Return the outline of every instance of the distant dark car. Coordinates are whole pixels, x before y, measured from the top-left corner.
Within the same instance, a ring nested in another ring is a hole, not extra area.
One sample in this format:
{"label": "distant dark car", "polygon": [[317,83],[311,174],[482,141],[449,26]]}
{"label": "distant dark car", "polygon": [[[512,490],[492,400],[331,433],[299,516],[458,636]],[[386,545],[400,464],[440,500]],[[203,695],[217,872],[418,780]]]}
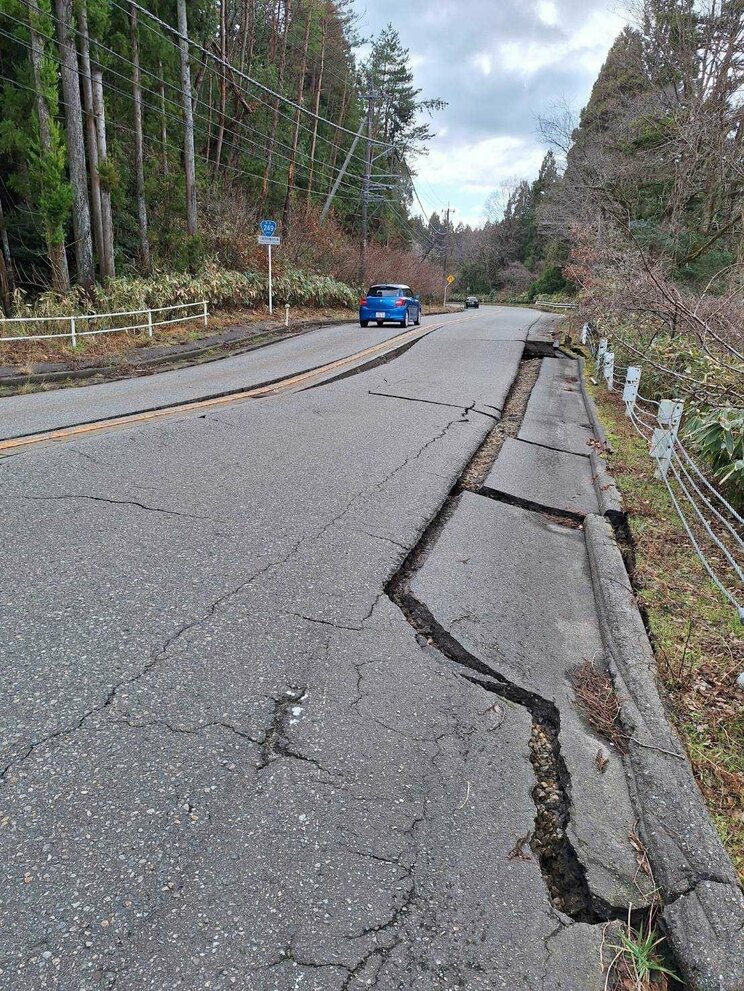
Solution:
{"label": "distant dark car", "polygon": [[479,301],[477,297],[473,296],[468,296],[465,301],[465,308],[479,308]]}
{"label": "distant dark car", "polygon": [[422,313],[420,297],[412,291],[410,287],[400,284],[377,284],[371,286],[367,294],[360,299],[359,318],[361,327],[366,328],[370,322],[376,322],[379,327],[385,322],[394,322],[405,328],[411,323],[420,325]]}

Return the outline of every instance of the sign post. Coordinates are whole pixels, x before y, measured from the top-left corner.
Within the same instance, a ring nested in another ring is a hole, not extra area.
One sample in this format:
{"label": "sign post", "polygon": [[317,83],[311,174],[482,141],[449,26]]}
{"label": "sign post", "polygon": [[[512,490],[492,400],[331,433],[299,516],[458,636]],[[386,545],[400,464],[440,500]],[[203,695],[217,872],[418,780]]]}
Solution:
{"label": "sign post", "polygon": [[259,244],[266,245],[268,250],[268,300],[269,314],[273,315],[273,290],[272,267],[272,247],[280,245],[282,239],[275,235],[277,225],[275,221],[269,220],[262,220],[259,225],[261,232],[257,239]]}
{"label": "sign post", "polygon": [[451,274],[447,276],[444,293],[444,304],[446,307],[447,299],[447,291],[448,287],[452,285],[456,281],[454,276]]}

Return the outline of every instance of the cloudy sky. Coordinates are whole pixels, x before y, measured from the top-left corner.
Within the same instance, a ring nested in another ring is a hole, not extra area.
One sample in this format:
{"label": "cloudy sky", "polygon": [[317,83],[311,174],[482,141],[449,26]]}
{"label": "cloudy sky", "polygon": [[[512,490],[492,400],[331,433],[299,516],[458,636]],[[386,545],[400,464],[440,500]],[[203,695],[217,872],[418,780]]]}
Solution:
{"label": "cloudy sky", "polygon": [[439,97],[448,101],[446,110],[436,113],[433,123],[436,134],[428,157],[419,159],[417,187],[427,210],[442,209],[449,200],[456,211],[452,220],[475,225],[484,222],[483,207],[488,196],[505,179],[515,176],[534,178],[545,150],[536,133],[536,117],[558,99],[567,99],[578,111],[585,103],[610,45],[625,23],[617,0],[355,0],[362,34],[372,35],[391,21],[409,49],[417,86],[423,90],[422,97]]}

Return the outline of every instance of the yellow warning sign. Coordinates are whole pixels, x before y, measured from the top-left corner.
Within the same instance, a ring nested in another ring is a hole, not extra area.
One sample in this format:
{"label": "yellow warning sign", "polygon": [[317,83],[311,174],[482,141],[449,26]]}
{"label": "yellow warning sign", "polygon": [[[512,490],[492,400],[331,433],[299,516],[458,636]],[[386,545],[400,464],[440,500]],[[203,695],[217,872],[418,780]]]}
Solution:
{"label": "yellow warning sign", "polygon": [[450,285],[456,281],[455,276],[454,276],[450,274],[450,275],[447,276],[447,281]]}

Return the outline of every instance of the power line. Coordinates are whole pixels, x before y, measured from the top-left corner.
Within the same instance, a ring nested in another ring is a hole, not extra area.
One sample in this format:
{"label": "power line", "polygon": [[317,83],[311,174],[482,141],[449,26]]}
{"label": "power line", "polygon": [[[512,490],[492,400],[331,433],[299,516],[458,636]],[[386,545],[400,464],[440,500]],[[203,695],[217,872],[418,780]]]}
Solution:
{"label": "power line", "polygon": [[[234,86],[240,91],[242,95],[257,100],[263,106],[276,113],[284,120],[288,121],[294,125],[296,119],[283,112],[264,99],[259,96],[248,94],[247,91],[237,86],[234,80],[232,80]],[[149,26],[146,22],[140,22],[140,25],[153,34],[160,40],[164,41],[177,51],[179,51],[178,43],[164,36],[154,28]],[[330,140],[318,131],[317,139],[336,149],[336,142]],[[211,67],[205,60],[198,58],[194,58],[195,63],[207,70]],[[125,58],[116,52],[104,46],[99,42],[95,42],[106,51],[115,56],[121,58]],[[314,134],[313,129],[304,124],[300,124],[301,129],[309,134]],[[180,93],[179,87],[166,80],[161,80],[171,88],[175,89]],[[114,0],[111,0],[112,4],[125,13],[129,12]],[[144,71],[160,80],[160,78],[150,70],[144,69]],[[28,5],[28,0],[19,0],[22,2]],[[210,53],[210,58],[215,58]],[[359,161],[364,161],[360,157]]]}
{"label": "power line", "polygon": [[[261,179],[262,175],[227,165],[224,167],[238,175]],[[113,121],[111,125],[115,130],[119,130],[134,134],[134,128],[119,121]],[[36,91],[30,87],[19,84],[5,76],[0,76],[0,80],[19,87],[35,95]],[[156,136],[153,140],[160,144],[165,146],[176,152],[181,152],[180,148],[170,142],[163,142],[161,136]],[[340,197],[346,202],[358,203],[358,198]],[[209,163],[209,159],[197,153],[196,157],[201,161]],[[269,179],[270,182],[286,186],[285,181]],[[292,189],[298,191],[304,191],[299,187],[293,184]],[[66,106],[65,100],[59,99],[60,106]],[[358,218],[359,212],[350,215],[354,218]],[[8,36],[0,28],[0,35]],[[41,211],[31,211],[37,215]]]}
{"label": "power line", "polygon": [[[135,1],[131,0],[132,5],[145,15],[149,17],[170,33],[184,40],[191,46],[196,48],[207,56],[263,91],[318,121],[325,123],[341,132],[354,136],[355,132],[308,109],[274,90],[233,66],[228,61],[215,53],[211,52],[204,46],[187,37],[183,37],[177,29]],[[372,139],[372,143],[380,147],[391,148],[390,144]]]}
{"label": "power line", "polygon": [[[155,114],[164,116],[182,126],[183,122],[181,117],[155,106],[143,99],[143,105]],[[130,101],[134,102],[133,94],[114,85],[108,80],[104,79],[104,85],[106,89],[121,96]],[[0,30],[0,34],[30,51],[30,44],[9,33]],[[264,176],[237,169],[233,166],[229,166],[231,171],[263,180]],[[333,173],[328,173],[325,167],[326,163],[316,163],[318,173],[327,178]],[[57,65],[61,65],[61,60],[49,51],[45,51],[44,56]],[[197,134],[210,140],[211,136],[206,128],[197,128]],[[296,161],[296,167],[305,172],[309,173],[309,166]],[[160,98],[160,94],[145,86],[141,89],[155,97]],[[351,184],[341,181],[343,188],[356,192],[357,188]],[[274,156],[289,163],[289,158],[274,150]],[[284,181],[266,177],[271,184],[286,185]],[[110,68],[114,75],[128,82],[128,77]],[[240,140],[240,136],[227,127],[225,132]],[[14,18],[10,15],[6,15],[13,21],[22,26],[27,26],[24,22]],[[196,155],[202,160],[210,164],[214,164],[208,157]],[[84,74],[80,68],[76,67],[77,76],[81,78]],[[307,192],[306,188],[293,185],[292,188],[301,191]],[[203,121],[207,120],[206,116],[197,114],[196,118]],[[54,40],[51,36],[42,34],[45,39],[53,42]],[[260,147],[257,142],[251,142],[257,152]],[[223,163],[221,168],[228,168],[227,164]],[[171,99],[166,102],[176,105]],[[338,197],[343,200],[349,197]],[[129,61],[120,56],[125,62]],[[255,156],[260,158],[260,154]]]}
{"label": "power line", "polygon": [[[154,107],[143,100],[144,104],[157,115],[163,115],[183,126],[182,116],[166,112],[160,107]],[[321,160],[317,160],[315,166],[318,172],[329,180],[337,170]],[[105,84],[109,90],[132,100],[134,95],[113,85],[106,79]],[[144,70],[150,76],[172,89],[178,90],[178,87],[149,70]],[[124,56],[96,42],[101,47],[129,66],[133,66],[132,62]],[[110,66],[107,70],[120,79],[129,84],[131,79]],[[161,100],[161,94],[142,84],[140,89]],[[239,142],[241,138],[231,127],[226,126],[224,132]],[[9,39],[30,50],[29,44],[12,35],[6,35]],[[28,28],[27,23],[9,14],[4,14],[12,21],[20,26]],[[180,110],[181,106],[179,102],[163,96],[163,100]],[[40,36],[54,45],[55,41],[54,37],[39,31]],[[60,60],[49,51],[45,51],[45,57],[59,64]],[[289,158],[274,149],[273,155],[289,163]],[[297,161],[295,166],[307,172],[310,168]],[[268,140],[269,136],[263,132],[254,130],[255,134]],[[208,123],[208,118],[203,114],[195,113],[196,117]],[[342,182],[341,185],[351,190],[356,190],[352,184]],[[250,137],[246,139],[257,149],[260,145]],[[200,131],[209,141],[212,136],[206,131]],[[275,140],[280,146],[289,149],[287,144]],[[79,77],[84,75],[78,66],[76,70]],[[248,126],[236,121],[242,127],[247,130]],[[19,0],[27,6],[27,0]],[[74,33],[81,34],[76,28]],[[54,19],[54,15],[49,15]]]}

